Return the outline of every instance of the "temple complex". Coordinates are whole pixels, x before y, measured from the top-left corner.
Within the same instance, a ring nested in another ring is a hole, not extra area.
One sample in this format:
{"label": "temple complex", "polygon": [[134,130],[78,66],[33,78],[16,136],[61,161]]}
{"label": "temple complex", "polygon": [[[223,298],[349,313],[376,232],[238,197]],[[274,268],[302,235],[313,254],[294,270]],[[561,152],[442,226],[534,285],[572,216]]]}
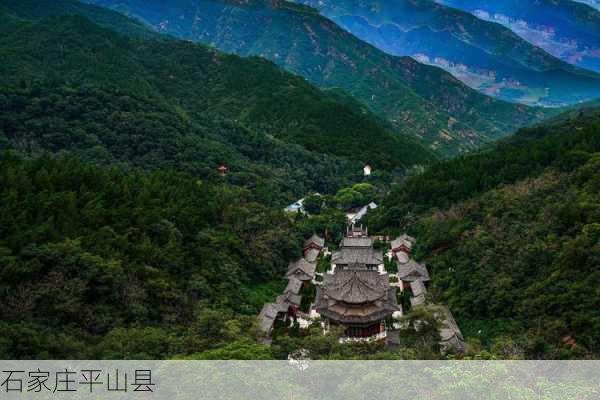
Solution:
{"label": "temple complex", "polygon": [[[453,349],[460,352],[464,350],[464,339],[448,307],[431,305],[427,292],[427,287],[430,277],[426,265],[416,261],[410,256],[417,241],[406,233],[391,241],[388,254],[389,262],[396,263],[397,273],[390,273],[385,269],[386,257],[382,251],[375,249],[375,241],[362,226],[350,225],[337,250],[331,253],[331,262],[327,271],[316,272],[317,261],[322,254],[329,254],[324,240],[315,234],[303,244],[303,258],[290,263],[285,277],[289,281],[283,293],[274,302],[265,305],[259,316],[263,331],[269,336],[277,320],[290,324],[296,320],[301,328],[310,326],[314,321],[318,321],[326,332],[333,327],[342,327],[344,332],[339,341],[363,341],[382,340],[392,345],[391,331],[397,338],[400,325],[397,320],[413,307],[432,306],[436,318],[440,323],[440,345],[443,350]],[[309,308],[307,302],[302,302],[301,290],[311,285],[315,287],[316,293]],[[409,293],[403,302],[399,293]],[[299,309],[303,303],[305,313]]]}

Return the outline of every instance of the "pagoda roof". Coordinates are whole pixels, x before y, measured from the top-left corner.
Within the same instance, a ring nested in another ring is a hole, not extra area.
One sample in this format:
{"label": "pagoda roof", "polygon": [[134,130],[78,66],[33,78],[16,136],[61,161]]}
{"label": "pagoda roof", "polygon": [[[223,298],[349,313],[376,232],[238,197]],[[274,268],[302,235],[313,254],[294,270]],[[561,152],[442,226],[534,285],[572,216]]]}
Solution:
{"label": "pagoda roof", "polygon": [[360,267],[354,263],[350,269],[338,270],[332,275],[325,275],[323,285],[317,288],[317,293],[315,305],[316,310],[323,316],[339,323],[346,324],[363,324],[376,322],[391,316],[396,311],[400,309],[396,301],[396,288],[389,287],[389,278],[387,274],[381,274],[377,271],[367,270],[365,266]]}
{"label": "pagoda roof", "polygon": [[379,274],[379,272],[375,271],[356,269],[349,269],[336,272],[332,275],[326,275],[324,282],[327,296],[333,300],[342,301],[349,304],[361,304],[375,301],[381,299],[386,296],[389,285],[388,276]]}
{"label": "pagoda roof", "polygon": [[337,301],[327,296],[327,287],[317,287],[317,291],[315,307],[318,313],[325,317],[342,324],[366,324],[376,322],[392,316],[394,312],[401,310],[396,301],[396,288],[388,288],[387,292],[382,298],[370,303],[366,303],[358,306],[349,304],[342,301]]}

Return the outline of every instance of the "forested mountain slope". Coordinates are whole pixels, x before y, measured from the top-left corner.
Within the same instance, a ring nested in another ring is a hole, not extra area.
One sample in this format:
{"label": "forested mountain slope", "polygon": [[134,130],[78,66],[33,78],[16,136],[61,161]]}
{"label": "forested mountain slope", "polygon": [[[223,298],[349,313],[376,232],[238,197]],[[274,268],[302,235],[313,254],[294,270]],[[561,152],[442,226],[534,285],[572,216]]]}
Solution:
{"label": "forested mountain slope", "polygon": [[398,1],[358,0],[300,0],[299,2],[318,8],[322,13],[363,40],[391,54],[402,56],[409,55],[422,62],[443,68],[467,84],[489,95],[523,103],[554,106],[571,104],[600,97],[600,75],[573,66],[551,55],[526,41],[502,25],[482,20],[469,13],[439,4],[432,0],[402,0]]}
{"label": "forested mountain slope", "polygon": [[574,1],[586,4],[600,11],[600,0],[574,0]]}
{"label": "forested mountain slope", "polygon": [[361,171],[361,163],[369,162],[382,171],[401,171],[415,164],[428,164],[434,155],[410,138],[392,133],[390,128],[348,97],[336,92],[325,93],[299,77],[287,73],[268,61],[256,58],[245,59],[231,55],[226,55],[200,45],[171,39],[141,40],[122,36],[76,15],[31,22],[3,13],[0,17],[0,54],[3,61],[0,67],[0,104],[3,111],[0,118],[0,133],[14,149],[34,154],[43,151],[73,151],[95,162],[118,162],[149,168],[173,167],[206,177],[221,163],[226,163],[232,170],[231,182],[252,187],[263,183],[265,195],[289,193],[288,199],[311,190],[328,191],[357,179]]}
{"label": "forested mountain slope", "polygon": [[202,183],[192,176],[164,171],[153,173],[90,166],[71,158],[41,158],[34,161],[25,161],[7,154],[0,154],[0,356],[6,359],[158,359],[204,351],[244,335],[252,335],[253,317],[263,305],[252,300],[257,285],[266,282],[278,282],[285,270],[288,260],[300,251],[300,239],[283,213],[255,202],[247,190],[223,184]]}
{"label": "forested mountain slope", "polygon": [[8,13],[12,13],[20,18],[34,20],[66,15],[78,15],[86,17],[93,21],[98,25],[112,29],[120,33],[141,38],[156,38],[160,36],[149,27],[118,12],[96,7],[90,5],[82,2],[70,0],[55,0],[51,1],[29,0],[2,0],[0,3],[0,9]]}
{"label": "forested mountain slope", "polygon": [[597,306],[600,302],[600,166],[600,109],[571,112],[547,124],[525,129],[489,151],[444,163],[409,181],[392,193],[369,222],[383,230],[410,229],[418,238],[418,256],[427,262],[433,281],[432,292],[437,299],[449,304],[471,344],[480,343],[497,357],[558,358],[581,357],[597,357],[600,350],[600,314]]}
{"label": "forested mountain slope", "polygon": [[95,0],[94,3],[111,7],[137,17],[157,30],[190,40],[206,43],[225,51],[243,55],[258,55],[266,58],[322,87],[341,87],[361,101],[378,115],[390,121],[399,132],[417,137],[428,145],[446,155],[457,154],[474,148],[510,133],[519,127],[547,115],[541,110],[495,100],[471,89],[440,69],[423,65],[408,57],[403,58],[391,56],[365,43],[322,16],[312,8],[279,0],[274,1],[260,0],[249,2],[241,2],[222,0],[200,0],[171,2],[123,0]]}
{"label": "forested mountain slope", "polygon": [[600,10],[584,3],[590,1],[552,0],[522,1],[518,0],[505,0],[501,1],[485,0],[437,0],[438,2],[473,13],[480,18],[505,25],[525,39],[564,60],[578,66],[600,72]]}

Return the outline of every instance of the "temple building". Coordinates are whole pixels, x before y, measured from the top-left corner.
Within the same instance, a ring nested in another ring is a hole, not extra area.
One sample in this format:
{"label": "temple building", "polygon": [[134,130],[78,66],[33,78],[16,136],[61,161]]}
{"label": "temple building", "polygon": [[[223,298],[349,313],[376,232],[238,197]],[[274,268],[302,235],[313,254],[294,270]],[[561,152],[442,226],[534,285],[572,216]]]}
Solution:
{"label": "temple building", "polygon": [[259,319],[261,329],[268,337],[272,331],[277,320],[284,321],[287,319],[289,310],[289,304],[281,302],[283,303],[268,303],[264,305],[258,317]]}
{"label": "temple building", "polygon": [[353,226],[348,232],[347,236],[343,239],[340,245],[340,249],[332,254],[331,262],[332,266],[332,273],[346,269],[353,265],[362,265],[367,270],[379,271],[381,274],[385,273],[383,252],[374,250],[373,245],[373,239],[367,235],[367,231]]}
{"label": "temple building", "polygon": [[315,262],[317,259],[319,254],[323,251],[325,242],[324,239],[315,234],[305,242],[303,248],[303,254],[305,259],[310,262]]}
{"label": "temple building", "polygon": [[410,299],[411,305],[412,307],[422,305],[426,303],[426,295],[427,291],[422,281],[420,280],[415,280],[410,283],[410,288],[412,293],[412,297]]}
{"label": "temple building", "polygon": [[435,316],[441,321],[441,325],[439,333],[441,341],[440,344],[442,352],[445,353],[452,350],[458,353],[464,353],[465,349],[465,343],[464,338],[457,323],[456,322],[450,310],[445,306],[441,306],[439,315]]}
{"label": "temple building", "polygon": [[290,263],[288,269],[286,276],[287,279],[295,278],[296,279],[303,282],[308,282],[312,281],[315,277],[316,265],[314,262],[310,262],[303,258],[298,260]]}
{"label": "temple building", "polygon": [[419,263],[412,259],[410,259],[404,263],[397,261],[396,263],[398,271],[397,275],[399,280],[402,282],[402,287],[410,286],[411,283],[418,280],[424,283],[430,281],[430,277],[427,269],[425,264]]}
{"label": "temple building", "polygon": [[372,248],[374,242],[372,238],[368,236],[347,236],[342,240],[341,244],[341,248]]}
{"label": "temple building", "polygon": [[326,274],[322,286],[317,287],[315,309],[325,321],[326,326],[339,325],[345,327],[345,335],[349,338],[369,338],[374,336],[385,337],[387,322],[395,313],[401,310],[396,300],[396,289],[389,286],[389,278],[387,274],[381,274],[377,271],[367,269],[364,264],[353,264],[344,269],[337,270],[332,274]]}
{"label": "temple building", "polygon": [[384,268],[383,253],[373,249],[373,241],[362,228],[352,227],[342,241],[339,251],[332,253],[332,268],[324,277],[322,285],[318,286],[314,309],[322,318],[325,322],[326,328],[333,326],[343,326],[345,330],[345,337],[349,339],[385,338],[388,322],[396,312],[401,312],[401,308],[397,303],[395,287],[390,287],[389,277]]}
{"label": "temple building", "polygon": [[333,253],[331,261],[333,266],[333,272],[343,270],[348,268],[352,265],[362,265],[365,269],[385,273],[384,266],[383,254],[371,248],[359,248],[345,247]]}
{"label": "temple building", "polygon": [[[421,287],[425,288],[426,283],[430,281],[429,273],[425,265],[416,261],[410,257],[413,248],[416,243],[416,239],[406,234],[405,233],[391,242],[391,251],[392,259],[395,260],[397,267],[397,276],[399,280],[401,289],[410,288],[414,294],[413,285],[418,292]],[[417,303],[421,303],[421,298],[418,298]],[[419,281],[419,283],[414,282]]]}
{"label": "temple building", "polygon": [[405,233],[391,242],[391,249],[393,257],[397,259],[399,257],[408,257],[412,252],[413,247],[416,243],[416,239],[406,234]]}
{"label": "temple building", "polygon": [[316,274],[316,260],[323,249],[325,240],[316,235],[314,235],[305,242],[303,252],[305,257],[290,263],[285,277],[288,279],[288,283],[282,294],[276,298],[276,302],[265,304],[258,316],[261,330],[266,334],[267,338],[270,336],[277,320],[284,324],[297,316],[302,300],[301,291],[303,287],[310,285]]}

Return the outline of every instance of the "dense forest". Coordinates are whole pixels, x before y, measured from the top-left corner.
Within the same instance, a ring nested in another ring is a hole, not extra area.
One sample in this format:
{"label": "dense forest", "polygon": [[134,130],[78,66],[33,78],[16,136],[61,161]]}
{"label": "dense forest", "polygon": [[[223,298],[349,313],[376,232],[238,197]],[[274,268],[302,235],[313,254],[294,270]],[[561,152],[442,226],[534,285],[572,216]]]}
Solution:
{"label": "dense forest", "polygon": [[[341,345],[336,331],[324,335],[318,326],[301,335],[297,327],[277,338],[272,346],[261,345],[256,316],[264,302],[272,300],[286,285],[282,279],[288,262],[300,255],[302,239],[319,229],[343,230],[345,218],[343,213],[329,212],[315,218],[293,221],[281,212],[253,201],[248,190],[225,184],[211,184],[175,171],[147,172],[89,165],[71,157],[41,157],[35,160],[27,160],[9,151],[0,157],[0,329],[0,359],[148,359],[181,358],[196,359],[285,359],[289,353],[301,348],[308,349],[313,358],[437,358],[437,330],[417,333],[407,328],[404,347],[391,351],[380,344]],[[369,187],[356,187],[354,191],[369,192]]]}
{"label": "dense forest", "polygon": [[570,112],[546,124],[525,129],[487,151],[437,165],[420,175],[411,178],[391,194],[370,221],[373,226],[392,232],[407,229],[417,235],[418,241],[417,256],[427,262],[433,281],[432,291],[436,299],[449,305],[474,348],[484,349],[496,357],[535,358],[597,357],[600,347],[600,314],[598,310],[600,279],[600,113],[597,109]]}
{"label": "dense forest", "polygon": [[149,170],[172,168],[216,182],[221,181],[215,168],[221,163],[225,163],[231,171],[226,178],[228,182],[254,189],[251,194],[258,199],[278,204],[294,199],[310,190],[327,191],[360,179],[361,163],[309,151],[299,145],[288,144],[244,128],[224,120],[192,120],[176,112],[172,106],[148,97],[131,95],[119,90],[102,89],[96,86],[58,83],[39,83],[0,91],[0,147],[16,149],[23,153],[35,156],[48,152],[68,152],[76,154],[85,161],[102,165],[116,164],[125,168],[138,167]]}
{"label": "dense forest", "polygon": [[[246,59],[221,53],[197,44],[165,38],[150,40],[127,37],[101,27],[80,16],[68,16],[32,23],[3,12],[0,45],[3,119],[0,129],[17,150],[27,152],[58,149],[75,152],[91,160],[102,162],[109,159],[144,167],[176,166],[192,173],[205,172],[222,162],[232,164],[234,172],[255,174],[266,180],[273,176],[296,195],[309,188],[321,191],[338,189],[337,176],[342,176],[341,184],[357,179],[362,163],[370,162],[383,172],[401,174],[415,164],[426,165],[436,157],[410,138],[393,134],[385,123],[373,116],[362,106],[340,91],[321,91],[301,78],[285,72],[270,62],[257,58]],[[136,139],[133,143],[114,143],[114,135]]]}
{"label": "dense forest", "polygon": [[[176,172],[148,173],[90,166],[74,159],[42,157],[34,161],[25,161],[7,152],[0,163],[0,358],[107,358],[164,357],[180,353],[193,353],[211,348],[218,337],[191,332],[195,329],[219,329],[219,324],[236,324],[232,314],[251,316],[236,322],[251,325],[264,300],[260,294],[269,288],[260,286],[280,279],[289,260],[300,251],[300,237],[284,214],[252,201],[246,190],[224,184],[213,185]],[[173,348],[175,338],[191,341]],[[127,348],[144,342],[148,345],[135,349]]]}

